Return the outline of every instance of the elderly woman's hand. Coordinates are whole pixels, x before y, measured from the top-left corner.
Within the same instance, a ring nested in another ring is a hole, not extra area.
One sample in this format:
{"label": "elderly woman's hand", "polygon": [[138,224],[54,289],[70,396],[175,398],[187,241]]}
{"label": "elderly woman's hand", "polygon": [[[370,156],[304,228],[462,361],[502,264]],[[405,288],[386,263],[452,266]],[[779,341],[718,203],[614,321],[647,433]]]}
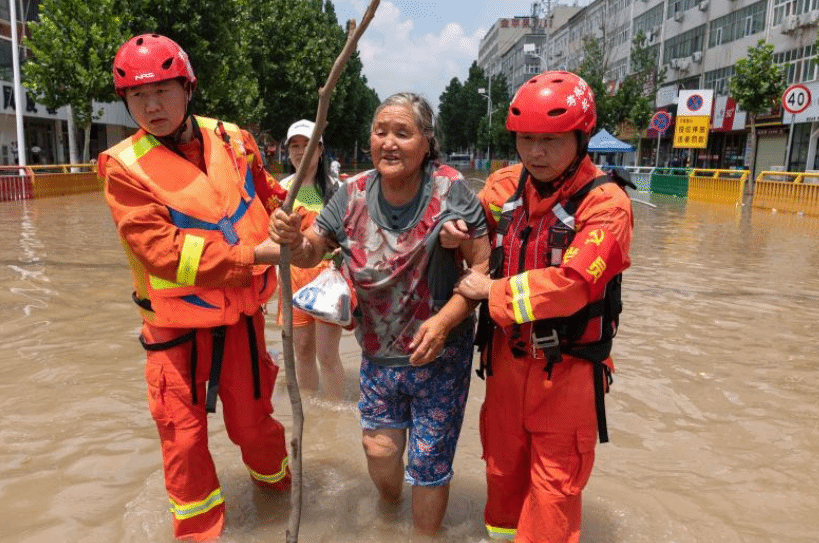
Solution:
{"label": "elderly woman's hand", "polygon": [[280,245],[285,246],[297,247],[301,244],[303,236],[300,229],[301,217],[298,213],[294,212],[288,214],[279,208],[274,211],[270,218],[268,232],[271,239]]}
{"label": "elderly woman's hand", "polygon": [[442,247],[449,249],[457,248],[460,246],[461,242],[469,238],[468,225],[461,219],[451,220],[443,224],[439,234],[439,241]]}
{"label": "elderly woman's hand", "polygon": [[421,366],[432,362],[439,354],[444,345],[450,330],[445,324],[438,314],[426,320],[420,327],[409,346],[412,353],[409,361],[412,366]]}

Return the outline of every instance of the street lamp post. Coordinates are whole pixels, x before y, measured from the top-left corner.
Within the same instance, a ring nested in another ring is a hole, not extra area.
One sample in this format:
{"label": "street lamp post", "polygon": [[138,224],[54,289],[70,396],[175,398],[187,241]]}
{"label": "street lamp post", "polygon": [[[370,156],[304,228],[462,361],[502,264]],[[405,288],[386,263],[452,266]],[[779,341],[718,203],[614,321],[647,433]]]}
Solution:
{"label": "street lamp post", "polygon": [[536,45],[533,43],[524,43],[523,46],[523,52],[529,55],[537,57],[540,61],[540,72],[548,71],[549,67],[548,64],[548,60],[540,54],[536,52]]}
{"label": "street lamp post", "polygon": [[488,93],[486,88],[479,88],[478,91],[481,96],[487,98],[488,128],[487,155],[487,161],[491,160],[491,150],[492,124],[492,103],[490,94],[491,90],[491,73],[490,75],[490,88]]}

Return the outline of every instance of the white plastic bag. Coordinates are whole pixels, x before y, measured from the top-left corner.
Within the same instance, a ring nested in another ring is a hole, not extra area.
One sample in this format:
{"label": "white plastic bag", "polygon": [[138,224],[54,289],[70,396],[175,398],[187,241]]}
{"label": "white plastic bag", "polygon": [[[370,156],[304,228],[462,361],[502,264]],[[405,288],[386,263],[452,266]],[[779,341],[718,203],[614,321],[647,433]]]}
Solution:
{"label": "white plastic bag", "polygon": [[293,296],[293,305],[299,309],[323,321],[334,323],[343,326],[349,326],[352,321],[351,294],[350,289],[344,277],[336,267],[330,266],[322,271],[315,279],[298,290]]}

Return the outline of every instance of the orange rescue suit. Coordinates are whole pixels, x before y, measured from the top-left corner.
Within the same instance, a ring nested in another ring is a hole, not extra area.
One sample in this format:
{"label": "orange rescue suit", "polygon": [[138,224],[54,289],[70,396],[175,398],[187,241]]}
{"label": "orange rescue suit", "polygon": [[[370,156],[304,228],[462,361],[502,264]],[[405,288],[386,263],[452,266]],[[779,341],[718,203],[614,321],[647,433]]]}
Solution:
{"label": "orange rescue suit", "polygon": [[[481,412],[481,435],[486,463],[488,495],[484,514],[490,538],[543,543],[576,543],[580,539],[581,493],[591,475],[597,438],[593,370],[593,363],[567,354],[546,373],[544,360],[530,348],[531,324],[540,320],[571,316],[602,297],[607,282],[630,266],[629,252],[633,223],[630,200],[624,190],[614,183],[606,183],[592,189],[583,199],[574,215],[575,238],[553,265],[555,257],[543,247],[544,232],[538,237],[536,230],[543,227],[543,218],[602,173],[586,156],[576,174],[548,197],[541,196],[528,178],[522,194],[526,220],[513,223],[506,236],[535,237],[512,262],[505,262],[505,276],[493,281],[488,302],[489,315],[495,325],[491,343],[492,377],[487,377],[486,396]],[[517,189],[522,165],[502,169],[490,176],[479,196],[487,214],[490,227],[494,235],[504,206]],[[613,369],[610,358],[604,363]]]}
{"label": "orange rescue suit", "polygon": [[271,398],[278,370],[265,348],[263,305],[277,288],[274,267],[254,265],[254,246],[266,239],[269,214],[287,194],[264,169],[254,138],[234,125],[194,116],[194,141],[177,146],[176,152],[143,130],[99,155],[98,172],[105,181],[105,195],[132,268],[135,291],[133,296],[144,320],[140,339],[147,352],[146,376],[149,406],[161,439],[166,489],[170,498],[175,537],[203,541],[217,537],[223,529],[225,512],[224,497],[208,447],[206,409],[213,411],[217,396],[221,398],[228,437],[239,446],[251,479],[258,485],[281,489],[289,488],[290,478],[283,426],[273,418]]}

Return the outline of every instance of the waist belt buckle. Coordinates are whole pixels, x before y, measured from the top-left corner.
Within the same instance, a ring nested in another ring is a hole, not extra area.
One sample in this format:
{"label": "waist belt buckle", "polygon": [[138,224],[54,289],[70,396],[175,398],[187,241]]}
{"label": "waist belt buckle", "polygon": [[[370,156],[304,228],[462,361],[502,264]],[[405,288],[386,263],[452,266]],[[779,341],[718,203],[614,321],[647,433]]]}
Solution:
{"label": "waist belt buckle", "polygon": [[555,355],[559,356],[559,337],[556,330],[552,328],[550,334],[543,336],[537,336],[535,330],[533,329],[531,337],[531,344],[532,356],[537,359],[552,359]]}

